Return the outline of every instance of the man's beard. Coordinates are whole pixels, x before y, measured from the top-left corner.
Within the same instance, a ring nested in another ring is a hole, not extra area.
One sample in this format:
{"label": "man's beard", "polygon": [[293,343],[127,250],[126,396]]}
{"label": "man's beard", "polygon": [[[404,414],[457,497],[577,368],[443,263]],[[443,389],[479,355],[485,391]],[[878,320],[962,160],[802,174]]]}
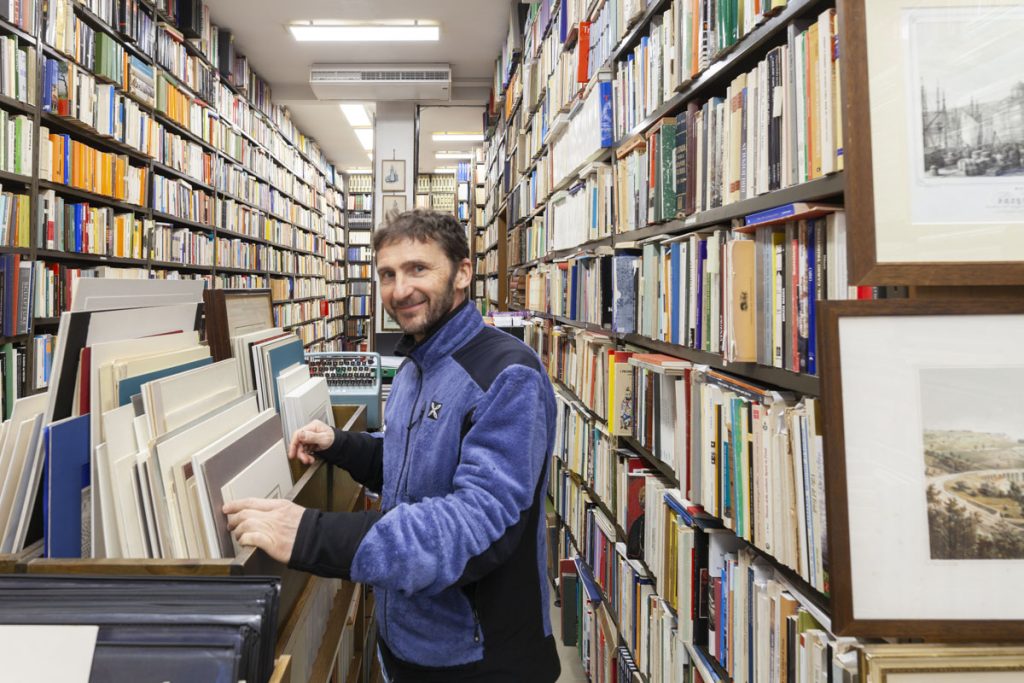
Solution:
{"label": "man's beard", "polygon": [[454,284],[457,272],[454,268],[449,278],[445,292],[438,298],[428,300],[426,315],[407,322],[397,315],[395,311],[387,311],[396,320],[403,332],[408,335],[415,336],[424,334],[428,331],[442,318],[450,311],[454,303],[455,293]]}

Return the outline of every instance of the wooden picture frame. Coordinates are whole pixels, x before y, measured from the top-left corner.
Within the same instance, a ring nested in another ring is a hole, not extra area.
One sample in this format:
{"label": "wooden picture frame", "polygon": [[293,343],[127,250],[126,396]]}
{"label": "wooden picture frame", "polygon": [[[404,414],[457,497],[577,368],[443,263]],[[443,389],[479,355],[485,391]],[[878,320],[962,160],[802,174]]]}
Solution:
{"label": "wooden picture frame", "polygon": [[[967,557],[953,558],[942,534],[953,521],[942,506],[954,499],[958,516],[978,513],[975,492],[961,493],[960,482],[975,484],[971,477],[983,476],[980,458],[972,468],[957,461],[965,447],[952,442],[947,453],[934,445],[965,421],[988,428],[960,430],[969,437],[994,437],[987,406],[1005,393],[1020,392],[1012,377],[1024,375],[1019,349],[1024,347],[1024,300],[960,300],[897,300],[820,302],[819,333],[825,444],[826,497],[833,632],[837,635],[864,637],[909,637],[948,642],[1024,640],[1024,601],[1018,589],[1005,591],[1006,584],[1017,586],[1024,561],[1024,531],[1013,532],[1014,555],[993,557],[982,551],[988,517],[979,518],[973,529]],[[972,393],[958,402],[966,382],[1002,382],[992,394]],[[1024,416],[1019,400],[997,403],[1000,417],[1004,406]],[[1024,420],[1011,420],[1011,432],[1024,431]],[[1005,528],[992,526],[991,534],[1005,534]]]}
{"label": "wooden picture frame", "polygon": [[407,210],[407,197],[404,193],[396,194],[382,194],[382,208],[383,216],[391,216],[393,211],[398,214],[403,213]]}
{"label": "wooden picture frame", "polygon": [[[848,262],[851,285],[1024,285],[1024,160],[1024,139],[1011,141],[1022,151],[1005,154],[996,142],[985,143],[984,121],[997,119],[988,111],[1000,106],[983,98],[1001,97],[1007,84],[1006,101],[1023,108],[1024,94],[1008,84],[1019,75],[1019,68],[1004,69],[987,55],[1010,51],[1024,60],[1024,48],[1015,36],[1011,44],[1001,38],[1024,26],[1024,4],[1019,0],[991,0],[966,8],[951,0],[838,0],[843,97],[845,182],[849,230]],[[945,33],[992,36],[991,43],[979,46],[977,40],[945,40]],[[973,146],[965,143],[975,132],[982,141]],[[956,62],[956,68],[940,68]]]}
{"label": "wooden picture frame", "polygon": [[[994,683],[999,683],[1024,677],[1024,647],[1007,645],[962,645],[866,644],[859,652],[859,682],[864,683],[929,683],[935,675],[971,674],[967,679],[972,683],[983,683],[990,680]],[[1023,674],[1019,676],[1008,676],[1008,674]]]}
{"label": "wooden picture frame", "polygon": [[205,308],[206,337],[215,363],[232,357],[231,337],[248,332],[274,327],[272,300],[272,293],[270,289],[206,289],[203,293]]}
{"label": "wooden picture frame", "polygon": [[406,188],[405,160],[382,160],[380,177],[381,191],[385,193],[394,192],[405,192]]}

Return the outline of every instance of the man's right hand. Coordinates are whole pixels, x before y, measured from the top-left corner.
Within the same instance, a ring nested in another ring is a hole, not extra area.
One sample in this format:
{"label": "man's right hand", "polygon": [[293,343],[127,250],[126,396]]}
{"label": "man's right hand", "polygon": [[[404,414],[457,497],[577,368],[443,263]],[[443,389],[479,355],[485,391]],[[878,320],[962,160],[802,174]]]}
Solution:
{"label": "man's right hand", "polygon": [[294,433],[289,446],[288,459],[297,459],[305,465],[311,465],[317,458],[316,453],[328,448],[333,444],[335,436],[333,429],[321,421],[314,420]]}

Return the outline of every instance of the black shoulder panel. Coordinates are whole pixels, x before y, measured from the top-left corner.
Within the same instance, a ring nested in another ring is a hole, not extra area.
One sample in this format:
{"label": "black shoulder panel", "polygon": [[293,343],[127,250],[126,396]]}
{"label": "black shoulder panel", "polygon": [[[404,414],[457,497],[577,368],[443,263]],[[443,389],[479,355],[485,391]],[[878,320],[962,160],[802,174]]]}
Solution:
{"label": "black shoulder panel", "polygon": [[478,334],[453,354],[453,358],[462,366],[484,392],[488,391],[494,380],[509,366],[520,365],[534,369],[544,374],[538,358],[531,348],[510,334],[490,326],[485,326]]}

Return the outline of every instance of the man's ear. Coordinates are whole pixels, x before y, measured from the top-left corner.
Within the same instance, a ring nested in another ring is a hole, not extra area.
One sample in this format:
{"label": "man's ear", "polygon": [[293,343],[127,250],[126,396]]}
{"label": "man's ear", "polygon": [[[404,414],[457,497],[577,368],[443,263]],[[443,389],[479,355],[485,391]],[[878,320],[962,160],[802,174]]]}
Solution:
{"label": "man's ear", "polygon": [[460,290],[469,287],[472,281],[472,262],[467,257],[458,264],[455,281],[455,288]]}

